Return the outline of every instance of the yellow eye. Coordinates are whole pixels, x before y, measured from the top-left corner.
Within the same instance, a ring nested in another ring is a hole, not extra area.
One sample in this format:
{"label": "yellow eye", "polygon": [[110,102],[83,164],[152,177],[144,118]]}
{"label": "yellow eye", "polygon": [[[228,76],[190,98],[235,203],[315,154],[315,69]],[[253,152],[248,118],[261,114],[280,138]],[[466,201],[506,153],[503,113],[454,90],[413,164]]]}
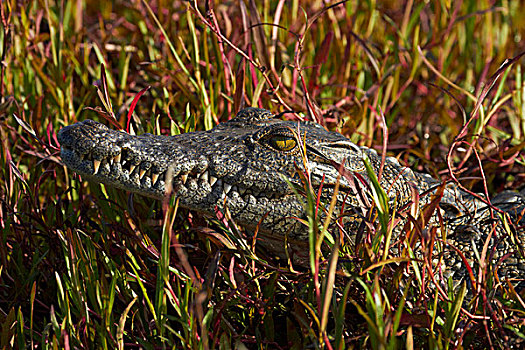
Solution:
{"label": "yellow eye", "polygon": [[269,145],[278,150],[281,151],[285,152],[293,150],[296,146],[297,145],[296,141],[293,137],[289,136],[281,135],[275,135],[270,138],[269,139]]}

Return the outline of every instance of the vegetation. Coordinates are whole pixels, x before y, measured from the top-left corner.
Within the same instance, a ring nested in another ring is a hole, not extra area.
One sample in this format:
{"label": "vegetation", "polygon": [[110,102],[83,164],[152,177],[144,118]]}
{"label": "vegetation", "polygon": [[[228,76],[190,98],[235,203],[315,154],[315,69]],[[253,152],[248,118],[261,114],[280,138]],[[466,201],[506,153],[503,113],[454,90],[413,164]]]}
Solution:
{"label": "vegetation", "polygon": [[61,164],[56,133],[62,127],[91,117],[137,133],[175,134],[209,128],[232,117],[242,106],[259,106],[278,112],[293,110],[284,117],[313,119],[349,137],[354,142],[391,153],[410,168],[449,180],[452,174],[472,191],[495,193],[507,188],[517,189],[524,184],[525,106],[525,75],[519,58],[500,68],[503,63],[525,51],[525,6],[521,1],[365,1],[164,1],[0,0],[0,206],[0,348],[8,348],[238,348],[279,349],[328,348],[505,348],[525,340],[525,302],[510,284],[487,277],[471,295],[467,285],[436,292],[425,266],[410,250],[395,256],[379,248],[389,235],[388,217],[380,217],[375,240],[354,249],[330,241],[338,232],[317,230],[325,224],[316,217],[316,191],[304,179],[310,213],[312,269],[293,268],[253,250],[242,238],[250,237],[227,218],[206,218],[178,208],[175,201],[162,203],[83,181]]}

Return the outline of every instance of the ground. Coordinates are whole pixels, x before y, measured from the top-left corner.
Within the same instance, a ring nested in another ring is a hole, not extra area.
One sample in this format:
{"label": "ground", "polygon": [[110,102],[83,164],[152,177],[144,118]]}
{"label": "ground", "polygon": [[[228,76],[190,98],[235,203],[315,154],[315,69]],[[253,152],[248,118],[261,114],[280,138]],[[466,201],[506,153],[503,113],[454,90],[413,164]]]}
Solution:
{"label": "ground", "polygon": [[523,340],[525,332],[525,304],[521,295],[505,284],[492,295],[486,282],[470,302],[461,299],[462,291],[449,289],[448,298],[423,287],[431,285],[424,273],[421,283],[398,288],[405,264],[384,263],[373,251],[351,252],[341,248],[338,268],[329,270],[325,254],[315,269],[294,269],[241,244],[246,235],[226,219],[208,218],[176,208],[174,201],[162,203],[83,181],[61,164],[56,134],[61,127],[89,118],[138,133],[172,134],[209,128],[232,117],[243,106],[259,106],[277,113],[291,109],[304,119],[315,120],[359,144],[384,150],[412,169],[446,180],[454,173],[469,190],[493,194],[506,189],[521,189],[525,180],[523,149],[525,142],[525,76],[519,54],[525,51],[525,7],[521,1],[323,1],[112,1],[29,1],[8,0],[0,2],[0,130],[2,149],[0,187],[0,303],[0,348],[282,348],[504,348]]}

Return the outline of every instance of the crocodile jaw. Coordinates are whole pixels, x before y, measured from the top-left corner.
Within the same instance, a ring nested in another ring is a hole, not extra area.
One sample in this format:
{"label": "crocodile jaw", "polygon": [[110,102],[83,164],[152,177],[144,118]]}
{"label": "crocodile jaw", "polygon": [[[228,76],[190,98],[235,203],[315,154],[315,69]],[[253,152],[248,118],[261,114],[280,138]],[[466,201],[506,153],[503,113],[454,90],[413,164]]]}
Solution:
{"label": "crocodile jaw", "polygon": [[208,182],[209,186],[213,186],[214,178],[210,178],[207,171],[208,165],[207,159],[202,156],[195,156],[193,151],[177,144],[173,138],[152,135],[132,136],[123,132],[111,130],[99,123],[89,120],[60,129],[58,136],[61,147],[61,157],[65,164],[77,173],[91,180],[159,199],[165,198],[168,186],[183,189],[188,180]]}
{"label": "crocodile jaw", "polygon": [[[111,130],[99,123],[89,120],[62,128],[57,136],[61,146],[61,156],[64,163],[75,172],[90,180],[158,199],[165,199],[168,193],[173,193],[179,200],[180,206],[214,216],[216,209],[223,211],[226,206],[235,221],[245,227],[254,228],[258,227],[261,232],[282,236],[282,232],[291,232],[291,237],[305,230],[300,228],[296,218],[304,216],[303,205],[282,180],[281,188],[262,190],[254,186],[241,186],[242,182],[232,183],[230,174],[224,176],[223,162],[214,159],[213,155],[206,156],[180,141],[185,135],[173,136],[145,135],[133,136],[124,132]],[[251,172],[247,171],[245,177],[256,176]]]}

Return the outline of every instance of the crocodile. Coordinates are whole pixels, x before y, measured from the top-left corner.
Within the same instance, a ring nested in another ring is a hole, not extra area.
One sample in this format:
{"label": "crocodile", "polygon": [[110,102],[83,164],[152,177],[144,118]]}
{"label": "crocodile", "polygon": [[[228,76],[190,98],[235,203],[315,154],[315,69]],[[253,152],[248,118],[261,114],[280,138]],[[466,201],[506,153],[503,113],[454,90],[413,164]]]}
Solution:
{"label": "crocodile", "polygon": [[[357,244],[361,233],[376,220],[377,210],[388,206],[392,220],[399,218],[398,228],[405,226],[408,217],[423,217],[424,210],[437,203],[427,225],[439,227],[445,250],[441,268],[456,281],[467,277],[465,263],[475,266],[484,247],[488,241],[488,255],[501,277],[518,280],[525,274],[525,262],[523,258],[525,193],[506,191],[494,197],[491,202],[480,196],[464,191],[456,183],[446,183],[403,166],[393,157],[382,157],[375,150],[355,144],[339,133],[328,131],[318,123],[303,121],[283,121],[267,110],[251,107],[241,110],[233,119],[219,124],[209,131],[197,131],[174,136],[145,134],[138,136],[110,129],[98,122],[87,120],[62,128],[58,134],[62,159],[66,166],[86,179],[158,199],[164,199],[170,193],[176,196],[180,206],[213,216],[227,208],[233,221],[258,235],[258,241],[266,250],[279,257],[292,256],[292,261],[304,261],[309,234],[304,186],[305,181],[320,192],[320,216],[327,215],[331,197],[335,198],[334,220],[350,244]],[[388,200],[382,207],[372,177],[377,179]],[[399,242],[401,229],[394,229],[390,248],[395,251],[394,242]],[[422,237],[426,230],[420,230]]]}

